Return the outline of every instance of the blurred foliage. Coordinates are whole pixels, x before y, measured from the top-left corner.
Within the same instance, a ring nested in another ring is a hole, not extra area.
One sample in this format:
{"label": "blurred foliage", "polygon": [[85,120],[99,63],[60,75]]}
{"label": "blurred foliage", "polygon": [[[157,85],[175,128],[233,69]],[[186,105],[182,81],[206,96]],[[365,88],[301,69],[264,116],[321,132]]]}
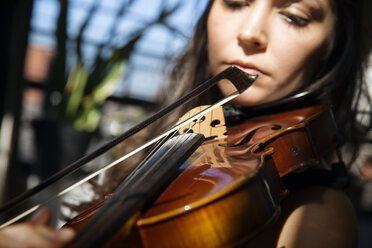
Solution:
{"label": "blurred foliage", "polygon": [[[71,67],[67,74],[67,65],[66,63],[68,54],[67,45],[68,41],[70,48],[71,39],[69,40],[67,33],[67,21],[69,6],[69,0],[59,0],[60,6],[60,11],[58,19],[56,35],[57,39],[57,56],[53,63],[48,85],[49,101],[47,101],[46,110],[48,117],[56,120],[65,121],[73,124],[76,129],[91,132],[97,129],[101,116],[101,108],[107,98],[114,93],[118,84],[124,75],[127,62],[134,50],[136,44],[143,36],[146,30],[151,26],[157,24],[165,25],[167,28],[166,20],[172,13],[178,9],[179,5],[169,10],[165,9],[165,4],[156,19],[148,23],[143,23],[142,27],[135,31],[134,34],[126,34],[130,37],[126,43],[118,47],[113,47],[112,42],[116,33],[116,25],[127,13],[134,0],[129,0],[123,3],[119,6],[109,31],[109,37],[108,41],[98,46],[96,55],[92,66],[88,66],[89,63],[83,59],[84,32],[86,31],[99,7],[100,1],[96,0],[92,5],[85,19],[81,25],[77,37],[72,41],[75,45],[75,53],[77,57],[76,63]],[[103,51],[110,50],[109,56]],[[60,96],[60,100],[54,98],[55,95]]]}

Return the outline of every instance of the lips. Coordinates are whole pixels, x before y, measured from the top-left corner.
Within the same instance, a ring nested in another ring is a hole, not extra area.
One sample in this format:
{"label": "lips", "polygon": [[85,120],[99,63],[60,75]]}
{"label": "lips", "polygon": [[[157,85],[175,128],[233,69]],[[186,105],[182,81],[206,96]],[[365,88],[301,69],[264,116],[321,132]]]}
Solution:
{"label": "lips", "polygon": [[258,67],[251,63],[247,63],[240,61],[234,61],[230,63],[229,64],[237,67],[243,71],[251,75],[257,75],[259,73],[263,73],[261,69],[258,68]]}

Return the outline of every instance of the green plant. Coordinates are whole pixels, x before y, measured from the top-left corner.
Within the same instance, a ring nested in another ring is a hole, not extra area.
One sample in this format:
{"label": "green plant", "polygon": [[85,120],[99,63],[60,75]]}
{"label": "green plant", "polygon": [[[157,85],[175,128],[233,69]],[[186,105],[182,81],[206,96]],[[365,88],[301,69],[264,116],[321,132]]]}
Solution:
{"label": "green plant", "polygon": [[[61,6],[58,20],[57,31],[57,58],[54,62],[54,69],[49,81],[49,95],[58,94],[63,98],[57,103],[50,101],[47,108],[49,117],[72,123],[76,129],[91,132],[97,129],[101,116],[101,108],[107,98],[114,93],[125,72],[126,64],[135,48],[136,43],[141,39],[146,29],[155,24],[159,24],[166,25],[165,19],[176,10],[180,6],[178,5],[170,10],[163,9],[159,14],[158,18],[148,23],[143,24],[141,28],[131,35],[128,41],[120,47],[111,48],[115,30],[114,23],[110,30],[110,37],[106,43],[98,46],[93,65],[88,66],[83,57],[83,35],[99,6],[100,1],[96,1],[92,6],[87,16],[81,26],[78,35],[74,41],[77,60],[66,75],[66,61],[67,51],[66,47],[67,37],[67,15],[69,2],[66,0],[59,0]],[[128,9],[134,1],[130,0],[121,6],[115,17],[115,23],[126,14]],[[104,56],[103,51],[111,50],[109,54]]]}

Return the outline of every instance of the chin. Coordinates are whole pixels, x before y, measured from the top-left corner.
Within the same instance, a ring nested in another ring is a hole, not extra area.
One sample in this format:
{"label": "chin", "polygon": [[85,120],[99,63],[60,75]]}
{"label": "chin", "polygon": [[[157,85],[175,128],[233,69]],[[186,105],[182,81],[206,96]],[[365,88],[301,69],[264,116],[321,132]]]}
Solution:
{"label": "chin", "polygon": [[254,92],[244,92],[239,96],[230,102],[237,105],[245,106],[250,107],[248,106],[253,106],[267,102],[271,101],[269,97],[253,91]]}

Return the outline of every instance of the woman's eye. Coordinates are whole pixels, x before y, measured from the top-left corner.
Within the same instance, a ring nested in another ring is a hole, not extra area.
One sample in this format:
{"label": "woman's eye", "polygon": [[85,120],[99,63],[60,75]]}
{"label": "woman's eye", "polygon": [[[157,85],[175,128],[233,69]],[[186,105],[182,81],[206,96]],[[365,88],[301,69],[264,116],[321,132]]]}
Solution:
{"label": "woman's eye", "polygon": [[224,0],[224,5],[228,7],[229,8],[233,9],[237,9],[248,5],[248,4],[246,0]]}
{"label": "woman's eye", "polygon": [[287,22],[297,27],[303,27],[307,26],[310,22],[310,20],[305,18],[294,15],[287,13],[282,13],[284,16]]}

